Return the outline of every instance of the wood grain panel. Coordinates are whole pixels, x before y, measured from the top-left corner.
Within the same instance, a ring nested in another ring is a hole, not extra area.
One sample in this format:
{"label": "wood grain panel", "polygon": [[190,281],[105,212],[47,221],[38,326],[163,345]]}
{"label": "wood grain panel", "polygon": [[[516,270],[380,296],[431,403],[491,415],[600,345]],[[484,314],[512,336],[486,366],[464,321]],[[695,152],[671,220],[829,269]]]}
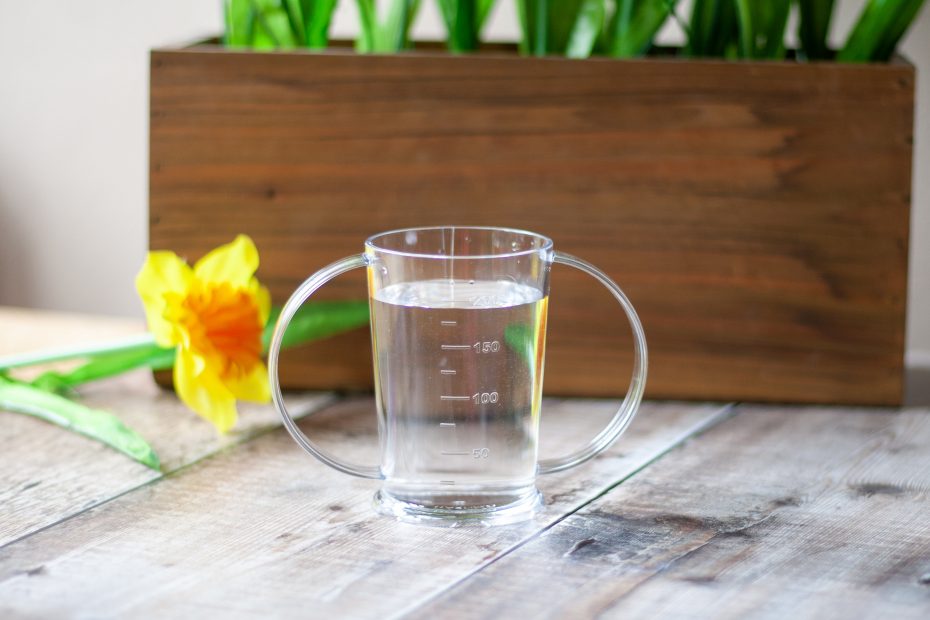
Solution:
{"label": "wood grain panel", "polygon": [[[905,63],[880,66],[813,64],[533,59],[497,54],[457,57],[426,53],[362,57],[348,52],[256,54],[203,46],[152,52],[151,79],[150,246],[173,249],[193,259],[242,231],[254,236],[263,258],[259,274],[280,303],[313,270],[360,249],[368,234],[405,226],[473,224],[524,227],[553,237],[558,248],[598,264],[622,285],[641,314],[651,349],[648,394],[657,397],[898,404],[902,391],[914,88],[914,69]],[[613,395],[621,391],[629,371],[629,336],[611,299],[583,276],[558,269],[553,276],[546,390],[555,394]],[[327,387],[370,385],[370,354],[365,334],[310,346],[285,371],[291,385]],[[322,293],[330,297],[361,297],[365,290],[360,277],[345,277]]]}

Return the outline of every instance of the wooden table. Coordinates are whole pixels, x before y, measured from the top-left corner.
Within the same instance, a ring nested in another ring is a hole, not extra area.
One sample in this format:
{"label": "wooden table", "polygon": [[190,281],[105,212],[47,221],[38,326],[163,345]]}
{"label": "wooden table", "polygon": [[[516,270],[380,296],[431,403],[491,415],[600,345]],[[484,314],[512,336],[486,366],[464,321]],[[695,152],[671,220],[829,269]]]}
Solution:
{"label": "wooden table", "polygon": [[[162,456],[164,472],[156,473],[96,443],[31,418],[0,411],[0,617],[211,617],[490,618],[662,617],[666,618],[845,617],[929,618],[930,607],[930,410],[784,407],[717,403],[645,403],[627,434],[602,456],[571,471],[539,478],[547,509],[532,522],[507,527],[449,529],[401,524],[372,513],[373,482],[346,477],[305,456],[280,427],[270,407],[243,407],[240,424],[233,434],[221,438],[141,372],[84,389],[83,400],[116,413],[145,436]],[[303,428],[349,458],[374,462],[377,450],[371,397],[306,394],[291,397],[304,415]],[[0,352],[137,331],[137,323],[0,310]],[[549,400],[544,409],[542,450],[549,456],[581,442],[603,423],[615,404],[596,400]]]}

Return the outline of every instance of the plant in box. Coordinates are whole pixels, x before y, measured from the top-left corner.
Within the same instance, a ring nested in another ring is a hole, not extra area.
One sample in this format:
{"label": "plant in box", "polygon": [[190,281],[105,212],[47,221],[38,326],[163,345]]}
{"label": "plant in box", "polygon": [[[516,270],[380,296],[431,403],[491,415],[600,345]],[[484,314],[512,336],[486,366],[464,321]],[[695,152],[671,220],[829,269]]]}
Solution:
{"label": "plant in box", "polygon": [[[560,53],[574,58],[602,55],[620,58],[648,55],[657,34],[668,19],[678,20],[687,34],[687,44],[680,50],[683,57],[699,58],[716,57],[754,59],[780,59],[785,57],[785,32],[792,9],[797,4],[801,60],[821,60],[834,58],[827,39],[836,0],[773,0],[759,3],[753,0],[694,0],[687,23],[677,13],[678,0],[515,0],[522,35],[520,53],[541,56]],[[225,0],[226,34],[223,41],[230,46],[263,49],[325,48],[336,0]],[[839,62],[884,62],[890,59],[897,45],[923,5],[924,0],[869,0],[843,46],[834,57]],[[411,47],[410,30],[421,0],[387,0],[380,19],[376,0],[356,0],[360,32],[356,47],[359,52],[397,52]],[[479,48],[481,31],[496,0],[437,0],[448,33],[447,44],[452,52],[471,52]]]}
{"label": "plant in box", "polygon": [[[198,256],[215,240],[212,235],[245,227],[264,253],[262,276],[280,302],[300,280],[332,256],[352,251],[357,238],[386,229],[458,222],[530,228],[556,238],[568,251],[589,254],[631,292],[653,346],[651,396],[893,404],[901,399],[914,72],[906,62],[874,63],[888,57],[921,3],[869,2],[839,51],[825,45],[832,3],[695,2],[686,16],[676,2],[517,2],[522,27],[521,54],[482,44],[479,33],[491,9],[489,3],[440,2],[452,55],[419,48],[408,36],[417,2],[364,3],[358,50],[403,53],[353,54],[343,49],[279,54],[244,51],[255,40],[227,38],[233,49],[206,45],[157,51],[152,55],[150,245]],[[610,395],[615,375],[627,372],[614,349],[625,343],[609,320],[609,300],[593,298],[583,283],[559,272],[554,279],[562,305],[551,309],[552,333],[546,387],[550,393]],[[284,366],[286,381],[309,387],[364,387],[371,384],[365,333],[315,343]],[[241,34],[265,28],[261,45],[301,45],[299,34],[273,34],[273,22],[306,32],[307,20],[263,18],[263,11],[293,11],[294,3],[251,3]],[[683,48],[652,57],[654,35],[667,20],[679,20],[689,36]],[[782,44],[788,10],[798,10],[800,50],[788,56]],[[358,295],[359,281],[338,281],[326,292],[337,298]],[[577,308],[604,308],[591,319]],[[317,9],[300,2],[302,17]]]}

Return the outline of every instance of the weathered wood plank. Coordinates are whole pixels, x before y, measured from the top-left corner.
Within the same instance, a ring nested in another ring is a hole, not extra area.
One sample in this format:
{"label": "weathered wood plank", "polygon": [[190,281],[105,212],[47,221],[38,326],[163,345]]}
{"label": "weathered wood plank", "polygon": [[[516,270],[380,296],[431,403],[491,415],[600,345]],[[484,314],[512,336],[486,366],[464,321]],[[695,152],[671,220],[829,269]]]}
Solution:
{"label": "weathered wood plank", "polygon": [[743,618],[847,618],[852,617],[927,618],[930,609],[930,409],[895,412],[884,410],[791,409],[740,407],[737,416],[684,447],[496,563],[420,608],[412,617],[476,618],[499,617],[550,618],[582,617]]}
{"label": "weathered wood plank", "polygon": [[[96,442],[24,415],[0,411],[0,529],[0,546],[158,478],[217,451],[245,441],[279,424],[279,419],[271,406],[241,405],[239,425],[227,436],[218,436],[213,427],[185,408],[171,392],[158,389],[147,371],[137,371],[118,378],[87,386],[81,390],[81,400],[87,405],[112,412],[146,438],[162,459],[162,472],[155,472]],[[41,348],[107,341],[142,331],[141,323],[134,321],[0,308],[0,355],[18,353]],[[333,396],[325,394],[306,394],[293,397],[298,413],[302,415],[331,401]]]}
{"label": "weathered wood plank", "polygon": [[[576,469],[539,480],[549,506],[535,522],[499,528],[440,528],[412,526],[374,515],[370,502],[377,483],[342,476],[303,454],[281,430],[209,458],[154,485],[149,485],[0,550],[0,615],[101,615],[161,617],[198,616],[233,618],[270,613],[277,617],[341,617],[382,618],[464,578],[662,454],[700,428],[722,419],[719,406],[647,403],[623,439],[600,458]],[[346,457],[372,463],[377,451],[372,400],[366,398],[336,405],[301,423],[323,443],[335,446]],[[543,415],[552,453],[596,431],[615,404],[596,401],[572,401],[548,408]]]}

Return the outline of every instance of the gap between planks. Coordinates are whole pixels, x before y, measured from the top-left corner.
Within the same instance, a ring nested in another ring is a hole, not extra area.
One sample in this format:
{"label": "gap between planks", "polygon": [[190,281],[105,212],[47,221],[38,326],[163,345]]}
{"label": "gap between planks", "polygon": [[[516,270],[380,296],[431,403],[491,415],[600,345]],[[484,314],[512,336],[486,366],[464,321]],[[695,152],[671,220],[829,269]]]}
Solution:
{"label": "gap between planks", "polygon": [[685,430],[662,450],[636,468],[605,488],[596,495],[556,518],[550,523],[517,542],[491,559],[462,576],[448,583],[426,597],[385,618],[392,619],[402,618],[426,606],[499,561],[510,555],[585,508],[604,497],[620,486],[682,446],[735,416],[738,409],[738,403],[730,403],[723,406],[709,417],[700,421],[692,427]]}

